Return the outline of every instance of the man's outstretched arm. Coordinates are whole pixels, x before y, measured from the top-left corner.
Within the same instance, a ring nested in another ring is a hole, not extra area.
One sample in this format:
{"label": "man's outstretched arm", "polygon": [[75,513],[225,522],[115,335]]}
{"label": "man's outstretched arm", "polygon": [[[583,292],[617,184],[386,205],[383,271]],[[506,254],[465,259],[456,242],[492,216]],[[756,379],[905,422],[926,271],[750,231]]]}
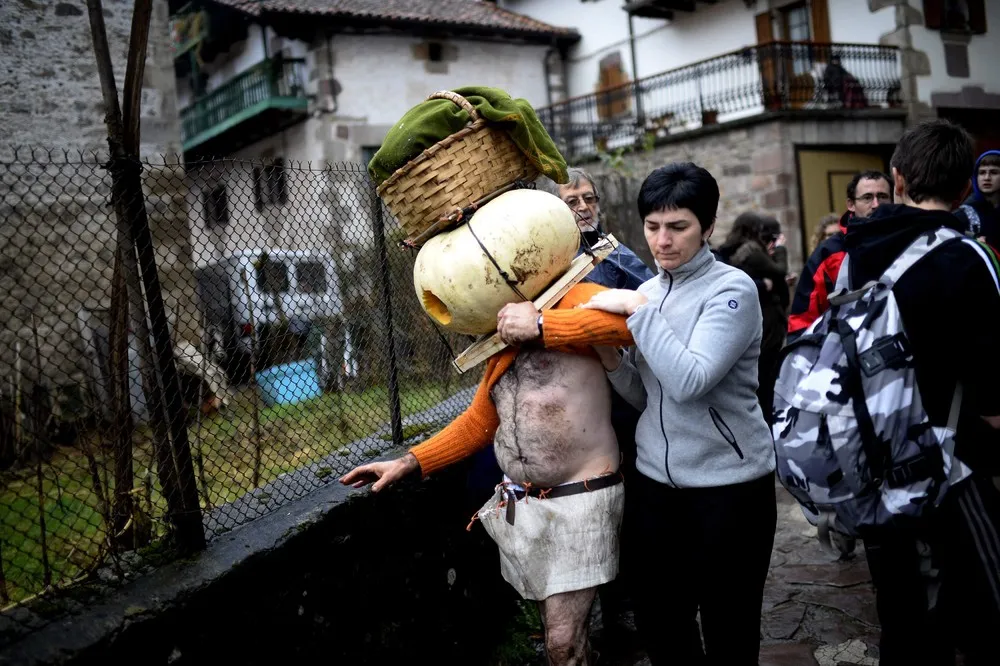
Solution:
{"label": "man's outstretched arm", "polygon": [[426,441],[414,447],[406,455],[391,461],[370,463],[360,466],[349,472],[339,480],[343,484],[359,488],[373,482],[372,491],[377,492],[411,474],[419,472],[421,476],[426,476],[463,459],[483,448],[491,442],[499,424],[497,413],[489,395],[493,384],[511,364],[515,354],[512,349],[490,358],[486,371],[469,408],[438,433]]}

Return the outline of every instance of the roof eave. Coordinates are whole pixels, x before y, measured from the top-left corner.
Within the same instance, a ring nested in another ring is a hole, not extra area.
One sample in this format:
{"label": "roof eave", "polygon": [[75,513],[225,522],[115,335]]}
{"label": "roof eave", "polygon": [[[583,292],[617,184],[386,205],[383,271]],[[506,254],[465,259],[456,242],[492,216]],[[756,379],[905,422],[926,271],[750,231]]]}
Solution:
{"label": "roof eave", "polygon": [[269,25],[295,27],[307,22],[307,31],[314,31],[318,28],[328,32],[389,32],[415,34],[446,33],[456,37],[485,37],[507,41],[567,47],[580,42],[581,36],[576,30],[562,31],[538,31],[467,23],[430,21],[417,19],[374,17],[338,14],[334,15],[309,12],[274,11],[264,10],[251,16],[252,19]]}

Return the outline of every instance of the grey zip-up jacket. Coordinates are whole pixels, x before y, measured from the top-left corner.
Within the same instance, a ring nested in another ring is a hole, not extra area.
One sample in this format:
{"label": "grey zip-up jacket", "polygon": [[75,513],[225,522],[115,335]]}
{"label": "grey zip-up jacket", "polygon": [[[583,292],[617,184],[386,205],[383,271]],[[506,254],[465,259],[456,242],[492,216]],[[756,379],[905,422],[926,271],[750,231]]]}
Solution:
{"label": "grey zip-up jacket", "polygon": [[756,397],[758,360],[762,335],[762,319],[756,286],[744,272],[716,261],[707,244],[686,264],[673,271],[658,270],[658,276],[644,283],[639,289],[649,300],[626,320],[635,342],[618,368],[607,375],[617,391],[642,412],[636,434],[638,471],[650,478],[675,487],[716,487],[756,480],[775,469],[773,442]]}

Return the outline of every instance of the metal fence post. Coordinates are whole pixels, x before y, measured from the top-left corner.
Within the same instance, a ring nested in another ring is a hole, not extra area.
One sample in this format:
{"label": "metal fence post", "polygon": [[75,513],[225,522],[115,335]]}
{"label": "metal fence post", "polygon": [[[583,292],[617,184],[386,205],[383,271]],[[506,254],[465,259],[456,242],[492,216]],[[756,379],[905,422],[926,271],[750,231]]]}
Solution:
{"label": "metal fence post", "polygon": [[398,381],[398,376],[392,315],[390,276],[385,238],[384,219],[381,201],[373,189],[372,195],[373,217],[373,231],[377,247],[378,265],[382,296],[380,308],[387,337],[388,367],[388,386],[390,406],[390,416],[393,444],[398,447],[403,444],[403,433]]}

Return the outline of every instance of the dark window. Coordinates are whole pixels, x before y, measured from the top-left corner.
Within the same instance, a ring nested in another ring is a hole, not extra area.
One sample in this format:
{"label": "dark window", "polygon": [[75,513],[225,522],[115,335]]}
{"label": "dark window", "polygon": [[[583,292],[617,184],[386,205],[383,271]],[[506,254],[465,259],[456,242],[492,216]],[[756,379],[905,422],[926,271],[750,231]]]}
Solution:
{"label": "dark window", "polygon": [[443,47],[441,43],[437,42],[432,42],[428,44],[428,58],[430,62],[441,62],[443,58]]}
{"label": "dark window", "polygon": [[263,209],[264,205],[284,205],[287,201],[288,196],[287,189],[287,171],[284,158],[277,158],[262,169],[257,167],[253,169],[255,208],[259,211]]}
{"label": "dark window", "polygon": [[[783,7],[779,11],[779,26],[783,40],[794,42],[809,42],[813,39],[809,7],[804,1]],[[799,45],[791,46],[791,67],[793,75],[799,75],[809,71],[812,65],[809,48]]]}
{"label": "dark window", "polygon": [[287,266],[282,262],[263,257],[258,263],[257,270],[257,281],[260,291],[267,294],[278,294],[287,292],[289,288],[289,278]]}
{"label": "dark window", "polygon": [[219,183],[203,194],[203,202],[205,214],[205,223],[208,228],[212,228],[224,226],[229,223],[229,215],[226,188],[225,183]]}
{"label": "dark window", "polygon": [[318,262],[306,261],[296,264],[296,274],[297,290],[301,293],[309,294],[318,293],[325,293],[327,289],[326,275],[324,265]]}
{"label": "dark window", "polygon": [[925,25],[928,29],[946,32],[969,34],[983,34],[987,32],[985,0],[923,0],[923,12],[925,19]]}
{"label": "dark window", "polygon": [[785,32],[785,39],[789,41],[794,41],[803,42],[810,41],[811,37],[810,21],[809,10],[805,3],[801,3],[785,7],[781,9],[783,25]]}

